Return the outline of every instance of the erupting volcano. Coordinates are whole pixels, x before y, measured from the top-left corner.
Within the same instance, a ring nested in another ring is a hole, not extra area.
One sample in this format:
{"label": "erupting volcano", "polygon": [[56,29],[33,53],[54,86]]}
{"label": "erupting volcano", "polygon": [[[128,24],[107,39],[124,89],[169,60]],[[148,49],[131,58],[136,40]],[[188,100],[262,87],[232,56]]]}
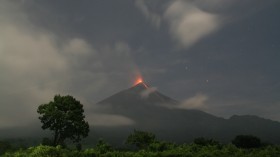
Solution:
{"label": "erupting volcano", "polygon": [[[180,142],[192,141],[195,137],[205,137],[214,138],[223,141],[229,141],[239,134],[252,134],[262,138],[263,139],[275,143],[280,143],[280,136],[278,133],[280,130],[280,123],[254,116],[233,116],[228,119],[221,118],[199,110],[191,109],[184,109],[180,107],[181,103],[157,91],[155,87],[148,87],[144,82],[142,77],[138,77],[135,81],[132,87],[123,90],[95,104],[100,107],[100,112],[106,115],[121,116],[123,122],[127,118],[130,123],[126,124],[122,124],[117,127],[113,126],[109,128],[100,126],[100,128],[96,127],[95,130],[102,136],[106,138],[121,142],[133,129],[141,129],[155,133],[162,139]],[[116,132],[114,136],[112,136],[112,129]]]}
{"label": "erupting volcano", "polygon": [[146,106],[150,107],[156,104],[158,105],[163,104],[170,104],[174,105],[178,103],[177,101],[164,95],[157,91],[154,87],[150,87],[143,81],[142,77],[138,77],[135,81],[132,87],[129,88],[119,92],[99,102],[98,104],[104,106],[108,105],[112,105],[111,108],[113,108],[115,113],[119,112],[122,114],[128,114],[125,112],[129,107],[132,110]]}
{"label": "erupting volcano", "polygon": [[148,87],[144,82],[142,78],[143,77],[138,77],[134,83],[134,86],[138,86],[136,85],[140,84],[144,85],[145,88],[149,88]]}
{"label": "erupting volcano", "polygon": [[143,79],[142,78],[139,78],[135,81],[134,85],[136,85],[143,82]]}

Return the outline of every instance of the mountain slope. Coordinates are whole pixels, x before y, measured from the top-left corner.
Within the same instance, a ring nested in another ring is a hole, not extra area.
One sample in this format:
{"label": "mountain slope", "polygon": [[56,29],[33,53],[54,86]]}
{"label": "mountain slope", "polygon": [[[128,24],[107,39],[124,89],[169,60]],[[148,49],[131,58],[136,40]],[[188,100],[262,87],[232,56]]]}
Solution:
{"label": "mountain slope", "polygon": [[[234,116],[229,119],[222,118],[197,110],[191,110],[177,109],[173,106],[179,105],[179,102],[162,94],[154,89],[150,88],[144,83],[139,83],[139,84],[115,94],[97,103],[97,105],[105,109],[101,112],[108,114],[122,115],[131,119],[135,122],[133,125],[127,126],[107,128],[95,127],[95,130],[104,138],[109,137],[105,134],[116,131],[118,132],[115,136],[128,135],[128,130],[139,129],[149,131],[156,133],[159,138],[173,141],[182,142],[190,141],[197,137],[205,137],[214,138],[223,141],[229,141],[239,134],[252,134],[260,137],[267,141],[275,143],[280,143],[280,135],[276,132],[280,132],[280,123],[264,119],[254,116]],[[109,138],[114,138],[111,134]],[[107,133],[106,129],[110,130]],[[117,139],[121,139],[119,138],[115,137]]]}
{"label": "mountain slope", "polygon": [[132,106],[136,107],[140,105],[142,106],[151,105],[155,105],[164,103],[173,104],[177,104],[178,102],[162,94],[157,91],[152,91],[154,90],[148,91],[151,89],[144,84],[144,83],[140,83],[126,90],[124,90],[107,98],[103,100],[98,103],[99,104],[107,105],[114,104],[114,107],[125,106],[130,107],[128,106]]}

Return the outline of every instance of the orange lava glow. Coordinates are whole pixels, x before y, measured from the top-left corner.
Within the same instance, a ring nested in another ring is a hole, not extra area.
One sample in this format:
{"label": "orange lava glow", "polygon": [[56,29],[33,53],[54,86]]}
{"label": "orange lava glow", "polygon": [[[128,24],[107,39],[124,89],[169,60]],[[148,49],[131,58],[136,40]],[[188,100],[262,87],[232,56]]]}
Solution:
{"label": "orange lava glow", "polygon": [[149,87],[146,85],[141,77],[138,77],[135,82],[134,85],[134,86],[141,83],[147,88]]}
{"label": "orange lava glow", "polygon": [[143,79],[142,78],[139,78],[135,81],[135,85],[141,83],[143,83]]}

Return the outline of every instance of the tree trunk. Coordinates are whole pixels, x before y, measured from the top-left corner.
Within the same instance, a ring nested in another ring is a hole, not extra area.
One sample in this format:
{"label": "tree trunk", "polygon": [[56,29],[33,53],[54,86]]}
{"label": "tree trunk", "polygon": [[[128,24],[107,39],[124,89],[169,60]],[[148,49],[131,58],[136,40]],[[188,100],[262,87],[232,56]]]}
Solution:
{"label": "tree trunk", "polygon": [[55,132],[53,144],[55,147],[57,145],[58,137],[58,130],[55,130]]}

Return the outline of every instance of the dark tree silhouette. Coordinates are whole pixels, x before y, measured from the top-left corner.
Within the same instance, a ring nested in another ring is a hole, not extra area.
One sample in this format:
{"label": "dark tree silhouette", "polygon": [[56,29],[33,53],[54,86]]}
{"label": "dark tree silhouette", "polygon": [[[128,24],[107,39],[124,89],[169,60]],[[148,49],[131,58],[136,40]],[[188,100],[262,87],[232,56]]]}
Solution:
{"label": "dark tree silhouette", "polygon": [[113,150],[112,146],[110,145],[102,139],[99,139],[97,144],[96,144],[94,148],[102,154],[104,154],[105,153]]}
{"label": "dark tree silhouette", "polygon": [[64,145],[64,143],[65,139],[69,139],[71,140],[78,145],[80,145],[80,143],[81,139],[87,137],[89,132],[89,124],[85,120],[83,105],[73,97],[68,95],[66,96],[55,95],[54,100],[49,102],[50,103],[40,105],[38,108],[37,112],[40,114],[39,118],[41,121],[43,125],[42,124],[42,129],[48,129],[54,132],[53,144],[54,146],[59,145]]}
{"label": "dark tree silhouette", "polygon": [[250,135],[239,135],[237,136],[236,136],[234,140],[232,142],[236,147],[241,148],[249,149],[250,148],[257,148],[261,146],[261,141],[258,137]]}
{"label": "dark tree silhouette", "polygon": [[204,146],[211,145],[219,145],[221,144],[217,141],[213,139],[208,139],[203,137],[199,137],[199,138],[194,139],[194,143],[198,145]]}
{"label": "dark tree silhouette", "polygon": [[11,149],[12,149],[12,147],[10,143],[6,141],[0,141],[0,156],[6,152],[7,151]]}
{"label": "dark tree silhouette", "polygon": [[134,132],[128,136],[127,141],[126,139],[126,144],[131,144],[136,146],[141,149],[143,149],[147,148],[150,144],[154,142],[156,137],[153,133],[142,131],[134,130]]}

